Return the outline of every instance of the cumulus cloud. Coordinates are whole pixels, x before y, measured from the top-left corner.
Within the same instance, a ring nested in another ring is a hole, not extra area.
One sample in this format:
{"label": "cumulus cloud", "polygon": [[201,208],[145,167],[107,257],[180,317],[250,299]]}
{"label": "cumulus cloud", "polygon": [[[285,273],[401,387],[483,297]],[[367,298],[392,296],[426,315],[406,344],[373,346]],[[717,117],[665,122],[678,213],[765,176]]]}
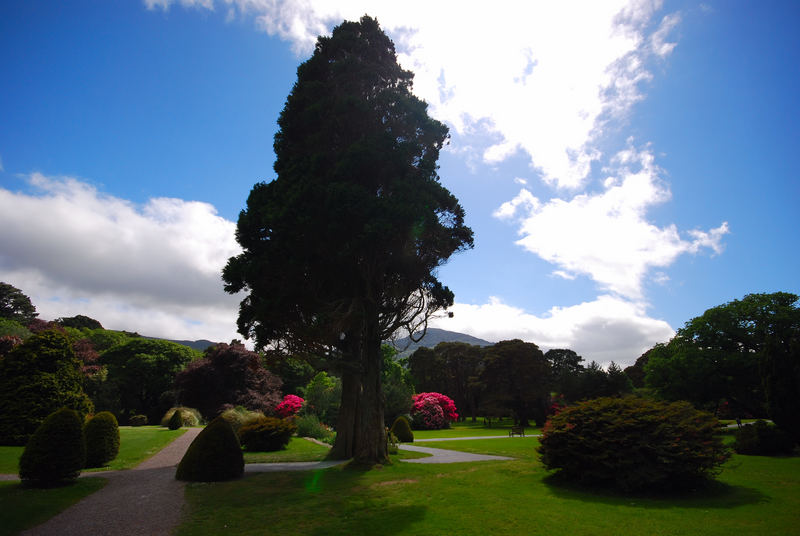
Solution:
{"label": "cumulus cloud", "polygon": [[0,188],[0,227],[7,230],[0,237],[0,278],[20,288],[31,297],[43,319],[84,314],[96,318],[108,328],[132,330],[148,335],[175,338],[214,338],[225,341],[235,336],[238,298],[222,291],[221,270],[228,258],[240,251],[234,237],[235,224],[217,215],[215,208],[205,203],[165,198],[150,199],[144,206],[137,206],[123,199],[104,194],[85,182],[71,177],[49,177],[34,172],[28,179],[34,193],[14,192]]}
{"label": "cumulus cloud", "polygon": [[[305,0],[301,2],[273,0],[218,0],[230,13],[253,18],[260,29],[289,42],[298,55],[310,54],[318,35],[325,34],[343,19],[356,20],[365,13],[376,16],[396,44],[401,64],[415,72],[415,92],[430,104],[433,116],[448,123],[457,135],[453,145],[466,144],[475,135],[482,136],[484,146],[477,149],[486,163],[497,163],[523,150],[545,181],[557,187],[578,188],[586,182],[592,163],[602,156],[593,144],[603,135],[607,119],[624,117],[641,97],[639,83],[650,78],[647,61],[668,55],[675,45],[667,39],[680,18],[672,14],[654,22],[661,0],[614,0],[574,3],[515,2],[487,8],[486,2],[464,1],[454,10],[450,4],[439,2],[387,2]],[[214,9],[212,0],[145,0],[147,7],[168,9],[171,4]]]}
{"label": "cumulus cloud", "polygon": [[448,310],[454,313],[452,318],[446,317],[437,318],[431,322],[432,326],[453,331],[464,332],[492,342],[516,338],[535,343],[545,350],[556,348],[572,348],[587,361],[595,360],[605,367],[612,361],[624,367],[631,364],[645,351],[657,343],[669,340],[675,333],[665,321],[650,318],[642,305],[610,295],[602,295],[594,300],[567,307],[553,307],[545,315],[537,316],[507,304],[498,298],[491,298],[488,303],[480,305],[456,304]]}
{"label": "cumulus cloud", "polygon": [[[675,225],[660,227],[647,220],[647,210],[670,199],[669,189],[659,176],[660,171],[649,148],[638,150],[630,146],[613,157],[616,173],[605,179],[602,192],[581,194],[567,200],[555,198],[543,203],[524,187],[514,199],[501,205],[494,213],[496,217],[505,219],[518,218],[520,239],[516,242],[529,251],[561,268],[553,273],[562,277],[587,275],[605,290],[630,300],[642,300],[643,285],[651,269],[668,267],[682,254],[697,253],[705,247],[719,254],[722,250],[721,238],[728,232],[727,222],[710,231],[692,230],[687,233],[689,238],[683,238]],[[655,278],[663,282],[665,275],[660,272]]]}

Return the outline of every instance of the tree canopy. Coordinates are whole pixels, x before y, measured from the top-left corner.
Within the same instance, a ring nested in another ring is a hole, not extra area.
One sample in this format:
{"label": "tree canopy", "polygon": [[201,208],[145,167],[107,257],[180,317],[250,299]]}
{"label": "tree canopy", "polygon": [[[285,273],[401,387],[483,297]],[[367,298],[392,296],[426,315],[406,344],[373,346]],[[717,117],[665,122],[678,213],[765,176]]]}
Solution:
{"label": "tree canopy", "polygon": [[0,318],[4,318],[18,321],[21,325],[26,325],[34,319],[38,314],[35,307],[28,296],[24,294],[21,290],[5,282],[0,282]]}
{"label": "tree canopy", "polygon": [[649,352],[646,373],[646,383],[668,399],[685,399],[697,405],[714,409],[719,402],[726,400],[738,414],[748,413],[758,417],[768,413],[777,424],[792,422],[800,412],[796,395],[800,390],[800,357],[798,343],[800,335],[800,311],[797,307],[798,296],[790,293],[777,292],[769,294],[749,294],[743,298],[707,310],[700,316],[692,319],[666,344],[658,345]]}
{"label": "tree canopy", "polygon": [[446,126],[428,116],[426,104],[411,93],[413,74],[399,67],[393,44],[373,18],[366,16],[357,22],[342,22],[329,37],[319,37],[313,56],[298,68],[297,79],[278,121],[280,129],[274,140],[276,179],[255,184],[239,217],[236,236],[244,252],[230,259],[222,274],[227,292],[247,292],[239,307],[238,329],[246,338],[254,337],[257,346],[311,347],[338,357],[342,368],[343,402],[339,418],[334,456],[354,457],[367,464],[384,462],[387,458],[380,381],[381,343],[402,328],[415,333],[436,310],[453,304],[453,293],[437,279],[436,270],[455,252],[472,247],[472,232],[464,223],[464,211],[454,196],[438,182],[437,159],[448,135]]}

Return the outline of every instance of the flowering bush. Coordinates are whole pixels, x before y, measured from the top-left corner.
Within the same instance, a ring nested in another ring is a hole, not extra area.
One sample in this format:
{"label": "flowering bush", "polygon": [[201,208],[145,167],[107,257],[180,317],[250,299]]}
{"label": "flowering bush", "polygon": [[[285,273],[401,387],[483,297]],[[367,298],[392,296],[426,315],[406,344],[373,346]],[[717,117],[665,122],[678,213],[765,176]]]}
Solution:
{"label": "flowering bush", "polygon": [[276,407],[275,411],[278,416],[282,418],[285,418],[297,415],[305,401],[304,399],[296,395],[290,394],[285,396],[280,404]]}
{"label": "flowering bush", "polygon": [[449,423],[458,419],[458,414],[453,400],[442,394],[433,392],[416,394],[412,398],[413,404],[411,414],[415,428],[428,429],[440,429],[448,427]]}

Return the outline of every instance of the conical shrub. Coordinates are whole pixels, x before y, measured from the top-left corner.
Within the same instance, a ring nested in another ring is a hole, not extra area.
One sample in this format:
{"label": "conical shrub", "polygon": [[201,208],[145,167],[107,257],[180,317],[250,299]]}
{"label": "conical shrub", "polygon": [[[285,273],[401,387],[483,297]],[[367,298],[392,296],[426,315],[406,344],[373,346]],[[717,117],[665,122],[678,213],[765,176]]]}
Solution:
{"label": "conical shrub", "polygon": [[78,413],[72,409],[62,408],[48,416],[36,430],[28,442],[20,459],[19,468],[19,478],[28,485],[43,487],[76,479],[79,475],[86,459],[86,450],[83,426]]}
{"label": "conical shrub", "polygon": [[111,412],[100,412],[88,421],[84,429],[86,444],[86,468],[101,467],[117,457],[120,445],[120,434],[117,419]]}
{"label": "conical shrub", "polygon": [[177,430],[183,426],[183,420],[181,412],[177,410],[173,412],[173,413],[168,423],[168,430]]}
{"label": "conical shrub", "polygon": [[397,437],[399,441],[404,443],[413,442],[414,438],[410,424],[407,418],[403,416],[399,416],[394,422],[390,431]]}
{"label": "conical shrub", "polygon": [[244,472],[244,462],[243,455],[239,441],[230,424],[223,418],[217,417],[202,430],[191,444],[177,468],[176,476],[177,480],[204,482],[222,481],[240,478]]}

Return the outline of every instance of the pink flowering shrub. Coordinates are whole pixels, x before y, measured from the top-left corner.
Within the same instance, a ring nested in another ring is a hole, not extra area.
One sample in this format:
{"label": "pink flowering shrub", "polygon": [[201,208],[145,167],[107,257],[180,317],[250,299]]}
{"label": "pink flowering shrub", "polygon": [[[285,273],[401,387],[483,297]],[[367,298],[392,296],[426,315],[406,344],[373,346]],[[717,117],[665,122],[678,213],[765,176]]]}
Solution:
{"label": "pink flowering shrub", "polygon": [[412,398],[413,404],[411,414],[415,428],[422,429],[440,429],[448,427],[450,422],[458,420],[458,414],[453,400],[442,394],[434,392],[416,394]]}
{"label": "pink flowering shrub", "polygon": [[296,395],[290,394],[285,396],[280,404],[276,407],[275,411],[278,416],[282,418],[288,418],[297,415],[305,401],[304,399]]}

